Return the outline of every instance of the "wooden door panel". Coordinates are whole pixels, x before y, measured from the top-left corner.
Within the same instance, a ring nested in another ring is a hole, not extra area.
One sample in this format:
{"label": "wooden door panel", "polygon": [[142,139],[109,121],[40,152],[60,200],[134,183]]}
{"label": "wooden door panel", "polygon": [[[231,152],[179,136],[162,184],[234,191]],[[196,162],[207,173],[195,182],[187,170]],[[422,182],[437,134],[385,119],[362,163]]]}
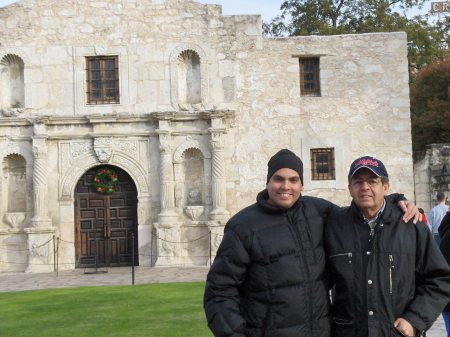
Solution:
{"label": "wooden door panel", "polygon": [[95,191],[92,182],[98,167],[87,172],[78,182],[76,192],[76,245],[77,267],[93,267],[97,262],[97,266],[122,266],[131,265],[133,254],[135,255],[135,263],[138,265],[137,244],[135,244],[134,253],[130,236],[134,233],[136,243],[137,243],[137,195],[135,186],[128,174],[118,168],[114,168],[119,175],[119,191],[110,195],[100,194]]}

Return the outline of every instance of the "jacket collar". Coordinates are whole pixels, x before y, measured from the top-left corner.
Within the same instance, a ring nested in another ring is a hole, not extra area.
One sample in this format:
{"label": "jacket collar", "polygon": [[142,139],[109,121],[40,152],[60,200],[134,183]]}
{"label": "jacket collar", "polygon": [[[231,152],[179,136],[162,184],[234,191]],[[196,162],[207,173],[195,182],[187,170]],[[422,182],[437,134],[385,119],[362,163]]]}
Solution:
{"label": "jacket collar", "polygon": [[[398,207],[397,206],[390,203],[384,198],[385,204],[384,209],[381,210],[381,214],[379,214],[378,213],[376,222],[378,223],[382,223],[386,225],[388,225],[394,223],[396,219],[395,218],[395,207]],[[351,205],[351,206],[353,213],[358,220],[365,223],[367,222],[362,213],[353,201],[352,200]]]}

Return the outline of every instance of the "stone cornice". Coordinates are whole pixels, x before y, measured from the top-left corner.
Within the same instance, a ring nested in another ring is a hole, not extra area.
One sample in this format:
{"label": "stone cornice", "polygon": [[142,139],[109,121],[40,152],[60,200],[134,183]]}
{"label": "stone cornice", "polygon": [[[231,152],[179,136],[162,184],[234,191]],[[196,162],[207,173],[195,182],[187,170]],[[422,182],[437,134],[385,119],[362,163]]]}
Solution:
{"label": "stone cornice", "polygon": [[217,118],[234,119],[235,115],[235,110],[205,110],[203,111],[178,111],[156,112],[152,112],[148,114],[132,116],[123,114],[109,115],[66,116],[41,116],[22,118],[0,118],[0,126],[31,126],[38,121],[47,125],[47,126],[60,125],[92,124],[111,123],[147,123],[150,121],[164,120],[175,121],[198,120],[198,119],[207,120]]}
{"label": "stone cornice", "polygon": [[203,111],[183,111],[161,112],[154,112],[150,114],[151,118],[158,120],[182,121],[187,120],[195,120],[200,119],[205,120],[209,120],[213,118],[217,118],[234,119],[235,111],[231,110],[207,110]]}

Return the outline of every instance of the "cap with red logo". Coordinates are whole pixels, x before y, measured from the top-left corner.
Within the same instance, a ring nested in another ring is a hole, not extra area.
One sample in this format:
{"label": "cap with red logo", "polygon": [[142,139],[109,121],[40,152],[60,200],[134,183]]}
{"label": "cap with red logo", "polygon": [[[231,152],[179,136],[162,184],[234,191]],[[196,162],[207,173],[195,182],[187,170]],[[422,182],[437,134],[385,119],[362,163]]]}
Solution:
{"label": "cap with red logo", "polygon": [[386,169],[383,163],[379,160],[373,157],[369,156],[364,156],[355,160],[351,165],[350,170],[348,176],[349,181],[357,171],[362,168],[366,168],[370,170],[379,177],[388,178],[388,174]]}

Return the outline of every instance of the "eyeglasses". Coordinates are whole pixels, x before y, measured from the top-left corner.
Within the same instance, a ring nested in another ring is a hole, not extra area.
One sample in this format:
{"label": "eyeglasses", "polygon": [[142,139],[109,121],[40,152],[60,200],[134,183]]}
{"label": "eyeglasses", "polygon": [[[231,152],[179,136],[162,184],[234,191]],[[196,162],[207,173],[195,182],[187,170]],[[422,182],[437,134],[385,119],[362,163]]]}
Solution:
{"label": "eyeglasses", "polygon": [[378,178],[372,178],[366,179],[358,178],[352,179],[350,183],[351,185],[356,187],[360,187],[364,185],[364,183],[367,183],[370,187],[374,187],[381,183],[381,178],[377,177]]}

